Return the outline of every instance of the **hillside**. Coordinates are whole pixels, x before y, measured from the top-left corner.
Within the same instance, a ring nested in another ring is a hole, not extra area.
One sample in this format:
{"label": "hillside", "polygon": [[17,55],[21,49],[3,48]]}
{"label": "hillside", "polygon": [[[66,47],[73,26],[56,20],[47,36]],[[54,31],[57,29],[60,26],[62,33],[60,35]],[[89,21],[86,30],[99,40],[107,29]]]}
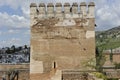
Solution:
{"label": "hillside", "polygon": [[104,49],[113,49],[119,47],[120,47],[120,26],[104,31],[96,31],[96,44],[99,48]]}

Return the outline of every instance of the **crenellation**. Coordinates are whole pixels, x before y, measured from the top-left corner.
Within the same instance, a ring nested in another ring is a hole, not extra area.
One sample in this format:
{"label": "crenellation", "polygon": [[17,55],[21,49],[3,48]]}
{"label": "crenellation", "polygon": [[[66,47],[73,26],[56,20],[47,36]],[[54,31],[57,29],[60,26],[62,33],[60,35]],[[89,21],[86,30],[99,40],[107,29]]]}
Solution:
{"label": "crenellation", "polygon": [[54,17],[54,7],[53,3],[48,3],[47,6],[47,16],[50,17]]}
{"label": "crenellation", "polygon": [[46,8],[45,4],[44,3],[40,3],[39,6],[39,13],[41,14],[45,14]]}
{"label": "crenellation", "polygon": [[54,7],[54,4],[53,3],[49,3],[48,2],[47,7]]}
{"label": "crenellation", "polygon": [[95,6],[94,2],[90,2],[88,6],[88,14],[89,18],[94,18],[95,16],[95,12],[94,14],[95,10]]}
{"label": "crenellation", "polygon": [[31,20],[32,20],[30,25],[32,26],[33,25],[37,22],[36,21],[34,18],[38,17],[37,6],[37,4],[35,3],[31,3],[30,6],[30,16]]}
{"label": "crenellation", "polygon": [[33,17],[34,19],[35,15],[37,15],[37,4],[35,3],[31,3],[30,8],[30,13],[32,19]]}
{"label": "crenellation", "polygon": [[74,14],[78,13],[78,4],[77,3],[73,3],[72,6],[72,12],[73,14],[76,13]]}
{"label": "crenellation", "polygon": [[82,2],[81,1],[80,6],[87,6],[86,2]]}
{"label": "crenellation", "polygon": [[62,3],[56,3],[55,7],[62,7]]}
{"label": "crenellation", "polygon": [[[95,6],[94,2],[90,2],[87,6],[87,3],[86,2],[82,2],[79,4],[75,2],[75,4],[74,2],[71,6],[70,3],[64,3],[62,7],[62,3],[57,3],[56,2],[55,7],[53,3],[48,3],[47,6],[43,3],[40,3],[37,8],[37,4],[35,3],[31,3],[30,7],[30,11],[31,19],[37,18],[40,19],[55,17],[62,19],[67,18],[94,18],[95,16],[94,12],[95,10]],[[88,12],[87,10],[88,7]]]}
{"label": "crenellation", "polygon": [[66,2],[65,4],[64,2],[64,7],[70,7],[70,3]]}
{"label": "crenellation", "polygon": [[71,8],[69,3],[65,3],[64,6],[64,13],[66,14],[70,14],[70,8]]}
{"label": "crenellation", "polygon": [[32,3],[31,2],[30,7],[37,7],[37,4],[36,3]]}
{"label": "crenellation", "polygon": [[57,17],[61,17],[59,18],[63,17],[62,8],[62,4],[60,3],[56,3],[55,8],[56,6],[55,16]]}
{"label": "crenellation", "polygon": [[71,11],[72,7],[70,7],[70,3],[64,3],[64,17],[66,18],[70,18],[71,16]]}
{"label": "crenellation", "polygon": [[74,18],[78,18],[79,17],[78,10],[78,4],[77,3],[73,3],[72,6],[72,17]]}
{"label": "crenellation", "polygon": [[45,4],[44,3],[40,3],[39,6],[40,7],[45,7]]}
{"label": "crenellation", "polygon": [[46,12],[46,7],[44,3],[40,3],[39,6],[39,16],[38,14],[39,18],[45,18],[46,14],[45,16]]}
{"label": "crenellation", "polygon": [[62,13],[62,4],[60,3],[56,3],[55,8],[56,6],[56,13]]}
{"label": "crenellation", "polygon": [[83,17],[86,17],[87,15],[87,4],[85,2],[81,2],[80,7],[80,12],[82,13]]}
{"label": "crenellation", "polygon": [[94,2],[90,2],[88,6],[95,6],[95,3]]}

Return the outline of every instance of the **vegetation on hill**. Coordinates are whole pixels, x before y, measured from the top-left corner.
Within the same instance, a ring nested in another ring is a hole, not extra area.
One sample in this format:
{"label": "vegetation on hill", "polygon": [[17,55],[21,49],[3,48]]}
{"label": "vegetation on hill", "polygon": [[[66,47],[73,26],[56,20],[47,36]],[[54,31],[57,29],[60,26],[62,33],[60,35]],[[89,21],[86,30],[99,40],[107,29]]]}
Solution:
{"label": "vegetation on hill", "polygon": [[[120,26],[104,31],[96,31],[96,64],[97,62],[96,66],[96,70],[99,72],[104,73],[102,69],[102,67],[106,60],[104,53],[103,55],[103,50],[108,50],[109,49],[110,50],[120,47]],[[120,64],[118,63],[113,64],[115,65],[115,69],[118,69],[120,66]],[[106,78],[107,77],[103,76],[105,74],[102,74],[103,77],[100,78],[104,78],[102,79],[106,80]],[[118,80],[116,79],[107,79],[108,80]],[[101,77],[101,74],[98,75],[97,73],[98,78],[100,75]],[[111,57],[112,59],[112,54],[110,55]]]}
{"label": "vegetation on hill", "polygon": [[119,47],[120,47],[120,26],[104,31],[96,31],[96,43],[97,47],[98,47],[103,50],[108,49],[113,49]]}

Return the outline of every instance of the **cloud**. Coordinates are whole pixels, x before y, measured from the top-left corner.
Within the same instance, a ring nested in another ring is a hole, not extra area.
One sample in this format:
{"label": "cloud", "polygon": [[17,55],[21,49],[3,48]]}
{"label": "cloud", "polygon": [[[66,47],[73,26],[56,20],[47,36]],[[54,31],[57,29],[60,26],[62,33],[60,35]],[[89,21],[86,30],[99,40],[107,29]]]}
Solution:
{"label": "cloud", "polygon": [[0,30],[0,35],[2,35],[2,32]]}
{"label": "cloud", "polygon": [[30,11],[28,6],[25,6],[21,7],[22,12],[25,17],[29,19],[31,18],[29,18],[30,16]]}
{"label": "cloud", "polygon": [[[31,2],[35,2],[39,4],[41,2],[47,3],[50,2],[55,2],[53,3],[58,2],[63,2],[61,3],[67,2],[71,2],[69,3],[75,2],[79,2],[84,0],[73,0],[75,1],[71,0],[65,0],[67,1],[61,0],[40,0],[42,1],[36,0],[24,0],[26,1],[18,0],[1,0],[0,2],[0,6],[9,6],[14,9],[19,9],[20,8],[22,12],[22,15],[24,16],[20,16],[16,14],[17,15],[9,15],[9,13],[4,12],[6,13],[0,13],[1,20],[0,21],[3,23],[0,23],[0,27],[3,26],[13,28],[26,28],[27,27],[28,29],[30,20],[30,14],[29,16],[30,11],[29,6]],[[88,1],[90,0],[85,0]]]}
{"label": "cloud", "polygon": [[18,38],[12,38],[8,40],[4,40],[0,41],[0,45],[1,49],[3,47],[11,47],[13,45],[17,46],[18,48],[18,46],[29,45],[30,43],[30,41],[26,40],[28,41],[23,42],[22,39]]}
{"label": "cloud", "polygon": [[20,33],[20,30],[19,30],[12,29],[8,30],[7,34],[13,34]]}
{"label": "cloud", "polygon": [[14,15],[10,15],[7,13],[1,13],[0,11],[0,19],[1,17],[0,22],[0,27],[14,28],[28,28],[29,26],[29,20],[22,16]]}
{"label": "cloud", "polygon": [[104,30],[119,26],[120,24],[120,12],[119,8],[120,10],[119,6],[120,8],[119,2],[120,4],[120,1],[115,2],[117,1],[111,2],[114,0],[112,0],[108,2],[108,0],[107,1],[105,0],[104,1],[102,0],[101,1],[100,3],[99,0],[96,1],[96,7],[97,5],[96,10],[96,24],[99,26],[95,29],[100,30]]}
{"label": "cloud", "polygon": [[30,30],[26,30],[28,31],[25,31],[24,35],[30,35]]}
{"label": "cloud", "polygon": [[0,6],[8,6],[14,9],[16,9],[21,6],[23,6],[20,4],[22,4],[26,1],[18,0],[0,0]]}
{"label": "cloud", "polygon": [[12,39],[0,41],[0,46],[3,47],[9,46],[9,47],[13,45],[20,46],[22,43],[21,39],[17,38],[10,38]]}

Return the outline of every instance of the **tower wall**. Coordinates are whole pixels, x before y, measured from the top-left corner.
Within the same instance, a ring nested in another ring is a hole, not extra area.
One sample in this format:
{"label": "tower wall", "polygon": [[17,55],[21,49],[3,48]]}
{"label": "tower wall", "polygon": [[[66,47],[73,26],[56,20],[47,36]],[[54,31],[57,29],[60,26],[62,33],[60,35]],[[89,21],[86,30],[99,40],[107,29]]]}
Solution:
{"label": "tower wall", "polygon": [[[30,74],[39,74],[41,75],[50,73],[54,68],[56,64],[57,65],[57,69],[63,70],[68,69],[90,70],[91,70],[83,65],[84,62],[89,61],[89,59],[91,59],[95,58],[95,25],[95,17],[94,10],[95,4],[92,2],[91,1],[88,5],[84,2],[80,3],[82,4],[73,3],[71,6],[69,3],[64,3],[63,5],[60,3],[56,3],[55,5],[52,3],[48,3],[47,6],[43,3],[40,3],[38,8],[37,5],[35,3],[31,3],[30,7],[31,25],[31,53],[30,70]],[[35,79],[30,79],[33,80]],[[46,79],[41,79],[44,80]]]}

